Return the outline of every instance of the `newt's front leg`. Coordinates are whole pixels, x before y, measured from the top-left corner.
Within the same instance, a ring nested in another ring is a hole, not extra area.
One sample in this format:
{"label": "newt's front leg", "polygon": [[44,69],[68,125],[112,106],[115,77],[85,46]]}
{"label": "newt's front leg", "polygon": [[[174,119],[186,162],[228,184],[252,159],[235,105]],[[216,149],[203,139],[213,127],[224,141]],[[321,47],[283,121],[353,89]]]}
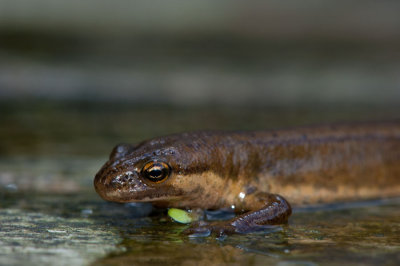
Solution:
{"label": "newt's front leg", "polygon": [[238,233],[244,233],[257,230],[261,225],[275,225],[287,223],[288,219],[292,212],[290,204],[282,197],[278,195],[265,193],[261,196],[265,206],[258,210],[247,212],[227,221],[208,222],[202,221],[194,223],[193,225],[184,231],[185,234],[192,235],[192,234],[199,235],[204,235],[215,234],[220,235]]}

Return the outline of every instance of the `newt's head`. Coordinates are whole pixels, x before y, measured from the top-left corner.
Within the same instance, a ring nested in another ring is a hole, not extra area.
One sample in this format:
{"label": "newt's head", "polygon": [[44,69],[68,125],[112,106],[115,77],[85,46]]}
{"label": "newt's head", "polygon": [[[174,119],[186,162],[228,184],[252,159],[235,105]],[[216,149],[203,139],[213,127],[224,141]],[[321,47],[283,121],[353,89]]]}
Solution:
{"label": "newt's head", "polygon": [[[112,152],[109,159],[96,175],[94,181],[94,185],[97,192],[103,199],[116,202],[153,202],[160,206],[199,205],[204,204],[199,201],[210,185],[218,188],[215,183],[221,179],[213,177],[213,181],[205,186],[204,175],[209,176],[212,174],[209,163],[203,159],[211,154],[203,146],[201,150],[199,144],[190,137],[186,138],[191,141],[185,141],[185,136],[178,136],[180,137],[173,136],[155,139],[144,142],[136,146],[123,144],[115,147]],[[196,202],[189,203],[196,198]]]}

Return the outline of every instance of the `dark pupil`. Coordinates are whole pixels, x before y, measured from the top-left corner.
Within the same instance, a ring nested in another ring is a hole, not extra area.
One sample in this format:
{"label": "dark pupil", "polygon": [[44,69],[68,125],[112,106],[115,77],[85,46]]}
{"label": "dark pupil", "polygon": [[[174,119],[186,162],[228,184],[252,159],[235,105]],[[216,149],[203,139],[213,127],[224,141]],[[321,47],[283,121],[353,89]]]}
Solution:
{"label": "dark pupil", "polygon": [[158,178],[162,177],[163,173],[164,172],[160,169],[152,169],[154,170],[150,170],[149,173],[150,177],[154,178]]}

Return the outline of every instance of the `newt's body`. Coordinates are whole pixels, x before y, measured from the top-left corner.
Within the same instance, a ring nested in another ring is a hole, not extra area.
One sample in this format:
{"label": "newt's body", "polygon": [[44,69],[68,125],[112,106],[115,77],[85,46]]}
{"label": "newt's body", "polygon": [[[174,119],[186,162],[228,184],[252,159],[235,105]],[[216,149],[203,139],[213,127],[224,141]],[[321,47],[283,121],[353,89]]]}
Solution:
{"label": "newt's body", "polygon": [[291,213],[290,204],[296,206],[301,205],[360,199],[400,196],[400,122],[387,123],[309,127],[277,131],[233,132],[200,132],[186,133],[157,138],[134,145],[120,145],[114,148],[109,160],[97,174],[94,182],[96,190],[104,199],[119,202],[147,201],[162,207],[218,209],[229,207],[243,214],[230,221],[217,224],[206,224],[192,229],[191,233],[207,229],[219,232],[241,232],[259,224],[274,224],[285,223]]}

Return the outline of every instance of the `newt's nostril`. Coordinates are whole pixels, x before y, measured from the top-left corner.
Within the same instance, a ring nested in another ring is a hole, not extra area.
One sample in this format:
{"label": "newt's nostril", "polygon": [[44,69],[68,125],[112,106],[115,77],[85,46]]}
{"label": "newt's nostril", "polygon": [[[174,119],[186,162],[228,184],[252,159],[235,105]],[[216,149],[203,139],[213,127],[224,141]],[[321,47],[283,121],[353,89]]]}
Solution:
{"label": "newt's nostril", "polygon": [[133,179],[131,175],[124,175],[120,177],[121,182],[126,183],[128,183],[132,181]]}
{"label": "newt's nostril", "polygon": [[133,172],[129,171],[128,172],[121,174],[112,179],[110,183],[113,187],[117,188],[129,185],[130,184],[134,181],[134,176]]}

